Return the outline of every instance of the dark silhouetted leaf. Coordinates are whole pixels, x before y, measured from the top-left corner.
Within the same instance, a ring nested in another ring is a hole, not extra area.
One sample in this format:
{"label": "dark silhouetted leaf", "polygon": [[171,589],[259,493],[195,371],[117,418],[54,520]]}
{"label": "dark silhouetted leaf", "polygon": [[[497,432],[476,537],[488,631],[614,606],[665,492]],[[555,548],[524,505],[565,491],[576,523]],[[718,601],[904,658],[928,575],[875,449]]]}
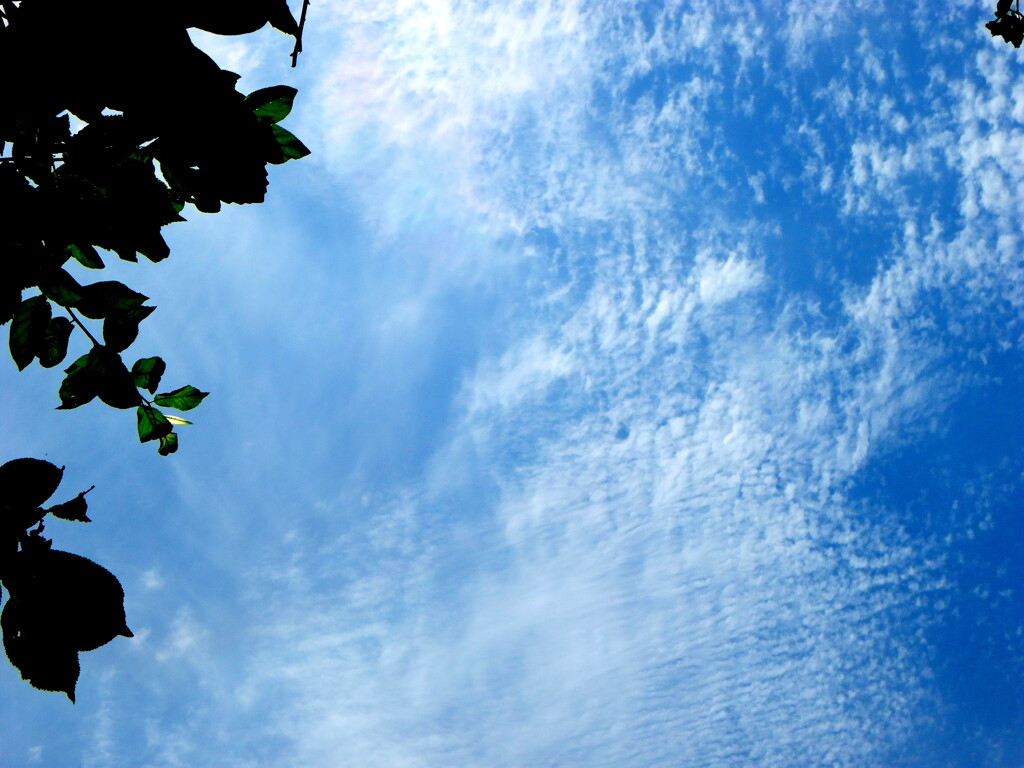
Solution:
{"label": "dark silhouetted leaf", "polygon": [[10,662],[30,685],[40,690],[62,692],[74,703],[75,689],[80,671],[77,651],[59,637],[49,633],[33,621],[18,598],[9,598],[0,615],[0,624],[5,652]]}
{"label": "dark silhouetted leaf", "polygon": [[140,323],[154,311],[157,307],[149,306],[141,306],[136,308],[111,314],[104,319],[102,331],[105,346],[117,352],[122,351],[132,344],[137,337]]}
{"label": "dark silhouetted leaf", "polygon": [[81,287],[82,297],[74,306],[84,315],[92,319],[102,319],[117,311],[128,311],[139,307],[149,298],[142,294],[134,291],[117,281],[104,281]]}
{"label": "dark silhouetted leaf", "polygon": [[21,551],[12,557],[3,582],[19,605],[22,625],[41,637],[50,638],[75,651],[88,651],[100,647],[119,635],[133,637],[127,626],[123,604],[124,592],[118,579],[111,572],[87,558],[69,552],[48,549],[39,551]]}
{"label": "dark silhouetted leaf", "polygon": [[44,346],[46,333],[51,317],[51,308],[45,296],[36,296],[21,302],[13,317],[9,334],[9,346],[12,357],[20,371],[28,366]]}
{"label": "dark silhouetted leaf", "polygon": [[272,161],[275,165],[294,159],[298,159],[309,155],[310,151],[300,140],[288,131],[277,125],[272,125],[271,129],[283,155],[284,160]]}
{"label": "dark silhouetted leaf", "polygon": [[137,360],[131,370],[135,385],[139,388],[155,394],[162,376],[166,369],[164,361],[158,357],[151,357]]}
{"label": "dark silhouetted leaf", "polygon": [[117,352],[104,346],[95,346],[91,353],[98,360],[97,369],[99,376],[97,388],[97,394],[101,401],[112,407],[125,409],[136,407],[141,401],[141,396],[135,386],[133,377],[128,370]]}
{"label": "dark silhouetted leaf", "polygon": [[45,512],[61,519],[70,521],[91,522],[87,514],[88,505],[84,497],[88,493],[94,489],[91,487],[85,491],[81,492],[72,500],[56,505],[45,510]]}
{"label": "dark silhouetted leaf", "polygon": [[154,403],[163,407],[167,407],[182,411],[190,410],[198,406],[209,393],[203,392],[189,385],[187,385],[171,392],[158,394],[154,399]]}
{"label": "dark silhouetted leaf", "polygon": [[96,397],[98,390],[98,376],[95,370],[95,363],[91,351],[77,359],[69,368],[65,369],[66,375],[58,392],[61,403],[58,409],[73,409],[89,402]]}
{"label": "dark silhouetted leaf", "polygon": [[171,433],[174,428],[161,412],[149,405],[140,405],[137,410],[137,428],[140,442],[160,439]]}
{"label": "dark silhouetted leaf", "polygon": [[54,367],[63,361],[66,357],[69,338],[73,328],[71,321],[63,317],[51,318],[47,328],[42,347],[39,353],[39,361],[42,366],[48,368]]}
{"label": "dark silhouetted leaf", "polygon": [[56,490],[62,479],[64,467],[58,467],[48,461],[32,458],[19,458],[0,465],[0,505],[12,508],[35,508],[43,504]]}

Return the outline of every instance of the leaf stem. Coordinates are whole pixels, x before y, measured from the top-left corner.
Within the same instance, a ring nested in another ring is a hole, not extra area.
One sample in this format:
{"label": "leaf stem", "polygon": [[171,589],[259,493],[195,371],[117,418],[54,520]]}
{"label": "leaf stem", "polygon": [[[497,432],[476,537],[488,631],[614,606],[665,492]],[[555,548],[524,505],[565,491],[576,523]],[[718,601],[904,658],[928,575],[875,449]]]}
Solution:
{"label": "leaf stem", "polygon": [[71,308],[61,305],[68,313],[72,321],[83,331],[93,344],[95,346],[102,346],[76,315]]}

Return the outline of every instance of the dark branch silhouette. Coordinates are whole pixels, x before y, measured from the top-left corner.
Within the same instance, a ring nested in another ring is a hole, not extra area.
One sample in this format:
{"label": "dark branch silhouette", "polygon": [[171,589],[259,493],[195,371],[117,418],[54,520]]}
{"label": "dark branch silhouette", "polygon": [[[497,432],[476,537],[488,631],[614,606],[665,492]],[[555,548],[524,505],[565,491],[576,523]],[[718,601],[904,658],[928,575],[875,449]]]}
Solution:
{"label": "dark branch silhouette", "polygon": [[[137,338],[139,326],[155,309],[144,295],[115,280],[81,283],[68,268],[103,269],[103,251],[128,261],[162,261],[170,255],[160,229],[181,220],[186,206],[215,214],[224,203],[262,203],[269,183],[266,166],[306,156],[310,150],[278,123],[290,113],[296,89],[280,84],[244,95],[235,88],[240,75],[222,69],[189,40],[189,27],[223,35],[248,34],[268,24],[296,39],[293,66],[299,51],[307,4],[297,24],[284,0],[206,0],[202,3],[82,2],[78,0],[0,0],[0,66],[7,75],[0,107],[0,193],[7,211],[0,233],[0,325],[9,323],[9,349],[19,370],[36,361],[46,369],[64,363],[73,341],[87,347],[66,369],[58,390],[59,409],[74,409],[96,399],[116,409],[135,409],[138,440],[155,442],[162,456],[179,448],[175,426],[190,423],[163,410],[189,411],[208,395],[189,384],[158,393],[166,365],[160,357],[140,357],[129,367],[121,357]],[[87,523],[85,491],[69,501],[43,510],[41,505],[57,490],[64,469],[39,459],[21,458],[0,465],[0,595],[6,598],[0,618],[5,652],[24,679],[39,689],[65,692],[73,702],[81,652],[97,648],[119,635],[131,637],[123,609],[124,594],[115,575],[82,556],[55,550],[43,535],[45,515]]]}

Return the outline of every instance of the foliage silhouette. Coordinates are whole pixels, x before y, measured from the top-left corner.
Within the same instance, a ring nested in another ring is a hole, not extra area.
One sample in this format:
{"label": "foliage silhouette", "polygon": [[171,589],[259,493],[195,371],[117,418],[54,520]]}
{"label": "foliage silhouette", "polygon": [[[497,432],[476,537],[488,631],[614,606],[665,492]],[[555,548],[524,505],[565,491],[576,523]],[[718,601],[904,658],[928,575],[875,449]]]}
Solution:
{"label": "foliage silhouette", "polygon": [[1024,40],[1024,18],[1019,9],[1019,0],[998,0],[994,14],[996,18],[985,25],[990,32],[992,36],[1001,36],[1006,43],[1011,43],[1015,48],[1019,48]]}
{"label": "foliage silhouette", "polygon": [[[117,281],[80,282],[80,275],[103,268],[110,252],[122,260],[160,262],[170,255],[160,229],[182,220],[186,206],[216,214],[224,203],[262,203],[269,183],[266,166],[306,156],[310,150],[278,123],[290,113],[297,90],[281,84],[244,95],[235,88],[240,75],[223,70],[189,40],[188,28],[224,35],[248,34],[268,24],[296,38],[292,65],[300,51],[307,1],[297,24],[285,0],[210,0],[200,3],[81,2],[77,0],[0,0],[0,65],[8,75],[0,108],[0,193],[7,210],[0,232],[0,325],[9,323],[9,350],[19,371],[37,361],[46,369],[62,364],[76,340],[89,346],[66,368],[58,392],[61,410],[77,408],[96,399],[116,409],[135,409],[138,440],[155,442],[162,456],[179,448],[175,426],[191,423],[160,409],[189,411],[208,395],[191,385],[157,393],[167,366],[159,356],[141,357],[129,367],[121,357],[138,337],[139,326],[155,309],[144,295]],[[54,550],[42,535],[44,515],[88,523],[85,490],[69,501],[44,509],[40,506],[57,490],[64,469],[39,459],[21,458],[0,465],[0,596],[7,596],[0,617],[5,652],[25,680],[38,689],[65,692],[73,702],[79,671],[78,653],[99,647],[119,635],[132,637],[125,620],[122,588],[115,575],[82,556]]]}

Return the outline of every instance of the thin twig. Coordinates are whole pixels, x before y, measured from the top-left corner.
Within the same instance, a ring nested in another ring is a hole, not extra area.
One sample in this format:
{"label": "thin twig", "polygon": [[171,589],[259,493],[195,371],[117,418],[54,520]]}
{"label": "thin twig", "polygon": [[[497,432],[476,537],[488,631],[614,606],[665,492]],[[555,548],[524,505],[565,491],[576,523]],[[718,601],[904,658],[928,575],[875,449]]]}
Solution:
{"label": "thin twig", "polygon": [[309,0],[303,0],[303,5],[301,10],[295,46],[291,55],[293,68],[297,66],[297,60],[298,56],[302,51],[302,36],[308,8],[310,4]]}
{"label": "thin twig", "polygon": [[64,306],[63,308],[67,311],[73,321],[86,335],[92,342],[94,346],[102,346],[91,333],[88,329],[75,314],[71,308]]}

